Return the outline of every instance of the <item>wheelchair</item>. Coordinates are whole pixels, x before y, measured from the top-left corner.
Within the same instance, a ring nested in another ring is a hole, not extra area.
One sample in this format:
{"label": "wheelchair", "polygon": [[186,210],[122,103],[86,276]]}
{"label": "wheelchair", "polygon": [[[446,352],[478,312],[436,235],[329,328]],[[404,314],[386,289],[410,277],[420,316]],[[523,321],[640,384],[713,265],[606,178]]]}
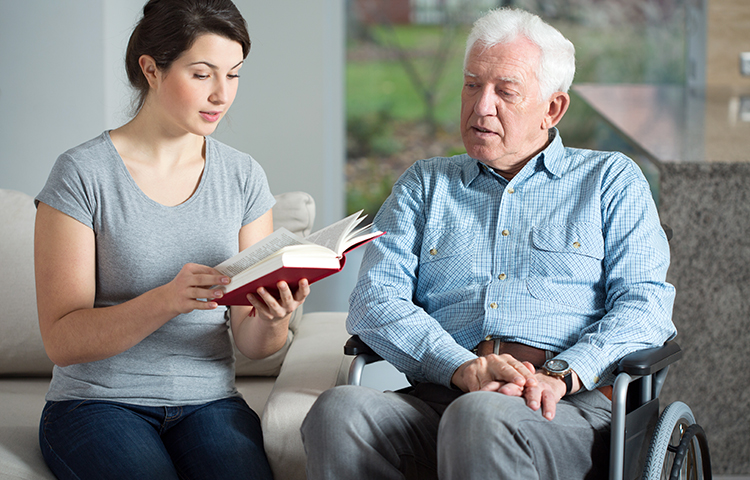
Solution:
{"label": "wheelchair", "polygon": [[[676,401],[670,404],[659,414],[659,394],[666,378],[670,365],[682,358],[682,352],[677,342],[669,341],[662,346],[634,352],[621,359],[617,367],[612,396],[612,419],[610,439],[609,480],[711,479],[710,455],[705,433],[686,404]],[[383,360],[357,336],[351,336],[344,346],[345,354],[354,357],[349,369],[348,384],[360,386],[365,365]]]}

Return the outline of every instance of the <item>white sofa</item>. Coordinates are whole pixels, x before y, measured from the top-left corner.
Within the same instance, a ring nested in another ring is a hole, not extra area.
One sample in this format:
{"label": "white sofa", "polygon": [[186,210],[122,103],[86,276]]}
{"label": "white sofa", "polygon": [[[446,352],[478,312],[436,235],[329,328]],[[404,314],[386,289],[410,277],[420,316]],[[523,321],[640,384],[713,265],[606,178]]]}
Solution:
{"label": "white sofa", "polygon": [[[38,444],[38,423],[51,373],[52,365],[44,351],[38,327],[33,264],[33,235],[35,211],[32,197],[20,192],[0,189],[0,480],[21,479],[55,479],[44,463]],[[272,357],[259,361],[250,361],[237,352],[237,386],[249,405],[261,415],[266,449],[276,479],[283,480],[305,479],[305,456],[299,432],[299,426],[313,402],[321,392],[343,381],[349,363],[343,354],[343,345],[348,337],[344,326],[345,312],[303,314],[299,310],[291,321],[288,345]],[[275,227],[282,226],[304,235],[310,232],[315,214],[313,198],[302,192],[291,192],[276,196],[277,203],[273,210]]]}

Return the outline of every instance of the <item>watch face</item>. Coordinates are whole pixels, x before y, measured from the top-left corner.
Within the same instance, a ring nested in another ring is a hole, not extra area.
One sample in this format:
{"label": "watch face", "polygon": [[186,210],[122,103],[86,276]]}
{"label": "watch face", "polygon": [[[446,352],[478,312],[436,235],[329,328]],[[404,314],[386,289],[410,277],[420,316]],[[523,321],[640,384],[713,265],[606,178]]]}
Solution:
{"label": "watch face", "polygon": [[554,373],[561,373],[567,371],[569,368],[569,364],[564,360],[557,359],[553,359],[547,361],[543,367],[548,371]]}

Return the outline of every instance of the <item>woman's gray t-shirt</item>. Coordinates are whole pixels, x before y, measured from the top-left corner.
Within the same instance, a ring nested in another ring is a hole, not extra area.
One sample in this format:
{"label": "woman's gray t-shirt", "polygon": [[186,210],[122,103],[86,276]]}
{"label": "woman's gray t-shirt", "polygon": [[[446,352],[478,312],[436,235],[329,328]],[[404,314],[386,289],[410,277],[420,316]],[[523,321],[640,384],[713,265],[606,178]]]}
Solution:
{"label": "woman's gray t-shirt", "polygon": [[[36,199],[92,228],[96,241],[96,295],[94,308],[119,304],[172,280],[187,262],[213,266],[238,252],[238,230],[268,211],[275,204],[264,171],[253,158],[206,136],[204,170],[197,189],[185,203],[170,207],[157,203],[145,195],[134,181],[112,143],[108,132],[66,152],[58,158],[43,189]],[[196,404],[238,395],[234,382],[234,360],[225,306],[211,311],[195,311],[175,317],[129,350],[104,360],[55,368],[46,400],[102,399],[149,406],[170,406]]]}

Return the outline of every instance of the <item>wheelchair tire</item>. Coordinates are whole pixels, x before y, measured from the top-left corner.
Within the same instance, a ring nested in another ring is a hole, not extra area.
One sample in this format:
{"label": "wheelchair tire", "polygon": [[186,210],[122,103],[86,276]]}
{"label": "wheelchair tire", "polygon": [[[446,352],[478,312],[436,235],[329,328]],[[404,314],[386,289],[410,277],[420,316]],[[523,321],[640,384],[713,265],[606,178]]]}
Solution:
{"label": "wheelchair tire", "polygon": [[[660,416],[652,437],[642,479],[647,480],[656,480],[669,479],[671,472],[680,443],[685,432],[696,423],[693,413],[687,405],[678,401],[667,406]],[[691,459],[699,464],[694,470],[696,476],[690,476],[686,478],[703,478],[703,471],[701,467],[703,463],[702,453],[708,454],[701,448],[695,449],[696,442],[691,434],[689,439],[690,443],[689,448],[683,448],[679,454],[683,456],[690,455]],[[681,465],[683,459],[679,457],[678,461]]]}

